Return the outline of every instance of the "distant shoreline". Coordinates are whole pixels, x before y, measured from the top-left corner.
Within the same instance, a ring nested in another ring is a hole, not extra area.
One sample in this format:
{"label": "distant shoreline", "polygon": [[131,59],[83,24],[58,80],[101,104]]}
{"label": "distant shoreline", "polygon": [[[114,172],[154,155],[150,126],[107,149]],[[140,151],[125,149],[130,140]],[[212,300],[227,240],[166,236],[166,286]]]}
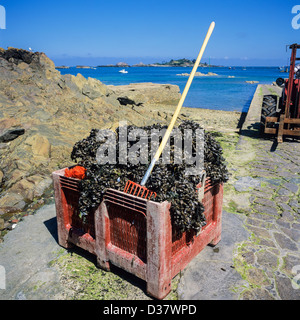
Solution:
{"label": "distant shoreline", "polygon": [[[169,62],[153,63],[149,64],[145,64],[141,62],[137,64],[130,65],[125,62],[120,62],[116,64],[99,65],[95,67],[117,67],[121,68],[138,67],[193,67],[195,62],[195,60],[191,60],[187,59],[183,58],[185,59],[181,59],[175,60],[171,59]],[[207,67],[211,68],[216,67],[222,67],[224,66],[212,65],[208,64],[205,62],[206,63],[201,63],[200,62],[199,67]],[[78,66],[73,66],[79,69],[91,69],[95,68],[94,66],[76,65]],[[62,65],[64,66],[57,66],[56,69],[66,69],[70,68],[70,66],[66,66]]]}
{"label": "distant shoreline", "polygon": [[[103,67],[112,68],[119,68],[146,67],[163,67],[161,68],[170,67],[178,68],[181,67],[194,67],[192,66],[185,66],[177,65],[179,66],[169,65],[165,65],[149,64],[145,64],[143,65],[129,65],[125,66],[111,65],[107,65],[89,66],[56,66],[56,69],[67,69],[71,68],[84,69],[91,69]],[[206,66],[203,65],[198,67],[211,68],[224,68],[224,66],[206,65]]]}
{"label": "distant shoreline", "polygon": [[[68,69],[72,68],[81,69],[91,69],[104,68],[102,67],[109,68],[129,68],[150,67],[163,68],[167,67],[176,68],[194,67],[192,66],[186,66],[162,65],[150,64],[138,65],[134,65],[120,66],[116,65],[108,65],[88,66],[67,66],[63,65],[54,67],[57,69]],[[234,67],[227,66],[207,65],[199,65],[199,68],[225,68],[234,70],[235,68],[246,68],[244,66],[232,66]],[[272,69],[274,68],[278,68],[278,66],[248,66],[247,68],[268,68]]]}

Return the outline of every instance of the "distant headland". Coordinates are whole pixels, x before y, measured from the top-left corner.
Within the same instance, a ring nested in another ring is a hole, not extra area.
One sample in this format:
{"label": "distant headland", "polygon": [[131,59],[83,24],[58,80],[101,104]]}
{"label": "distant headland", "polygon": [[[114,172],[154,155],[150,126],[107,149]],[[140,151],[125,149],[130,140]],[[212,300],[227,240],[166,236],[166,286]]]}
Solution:
{"label": "distant headland", "polygon": [[[171,59],[170,61],[166,62],[166,61],[147,64],[145,64],[141,62],[137,64],[129,65],[128,63],[124,62],[120,62],[116,64],[99,65],[95,67],[117,67],[123,68],[132,67],[193,67],[196,60],[195,59],[191,60],[184,58],[182,59],[176,59],[178,60]],[[222,67],[220,66],[208,64],[205,62],[199,64],[199,67]],[[93,69],[94,67],[92,66],[76,66],[76,68],[83,69]],[[67,69],[71,67],[67,66],[58,66],[55,68],[60,69]]]}

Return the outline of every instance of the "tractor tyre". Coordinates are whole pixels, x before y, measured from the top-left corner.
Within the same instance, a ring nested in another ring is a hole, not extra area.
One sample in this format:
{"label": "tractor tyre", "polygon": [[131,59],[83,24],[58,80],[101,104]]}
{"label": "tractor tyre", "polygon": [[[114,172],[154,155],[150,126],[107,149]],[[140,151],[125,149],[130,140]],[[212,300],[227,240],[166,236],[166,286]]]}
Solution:
{"label": "tractor tyre", "polygon": [[[279,98],[275,95],[265,95],[263,99],[261,117],[261,129],[263,133],[266,121],[266,117],[275,117],[277,114],[276,107],[277,109],[277,98]],[[267,126],[269,128],[275,128],[275,123],[268,123]]]}

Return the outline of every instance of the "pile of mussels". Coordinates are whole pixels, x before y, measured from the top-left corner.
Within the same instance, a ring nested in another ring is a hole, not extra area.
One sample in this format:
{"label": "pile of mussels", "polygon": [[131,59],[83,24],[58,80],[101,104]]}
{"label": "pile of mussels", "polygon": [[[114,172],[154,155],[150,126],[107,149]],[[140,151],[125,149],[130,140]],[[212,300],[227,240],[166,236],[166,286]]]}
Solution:
{"label": "pile of mussels", "polygon": [[[126,164],[120,164],[118,160],[120,151],[118,143],[116,146],[116,164],[98,164],[96,157],[98,148],[106,141],[99,139],[99,130],[93,129],[88,137],[76,143],[72,149],[71,159],[86,168],[86,176],[81,182],[81,189],[79,201],[79,211],[81,216],[87,216],[94,208],[98,207],[101,202],[106,189],[111,188],[118,190],[123,191],[126,183],[129,180],[140,183],[147,169],[149,164],[132,164],[129,160]],[[156,201],[160,202],[166,200],[171,203],[171,217],[173,225],[180,233],[191,229],[198,231],[206,224],[203,204],[199,202],[196,191],[196,187],[200,180],[200,175],[185,175],[186,166],[184,161],[180,164],[175,164],[172,149],[174,152],[174,141],[170,140],[170,164],[157,163],[154,168],[147,182],[147,188],[157,193]],[[222,156],[222,149],[220,145],[210,133],[204,132],[204,167],[207,177],[210,177],[212,183],[226,182],[228,179],[228,172]],[[183,133],[185,129],[192,129],[192,133],[197,129],[202,129],[198,124],[192,121],[185,121],[178,127]],[[153,126],[138,127],[147,132],[150,140],[152,129],[162,130],[167,128],[155,123]],[[193,134],[192,141],[192,148],[194,154],[196,145],[196,139]],[[138,129],[134,126],[128,126],[127,129],[128,134],[133,129]],[[151,159],[150,141],[148,141],[149,155],[149,163]],[[130,148],[134,142],[127,141],[127,148]],[[120,128],[116,128],[116,134],[117,142]]]}

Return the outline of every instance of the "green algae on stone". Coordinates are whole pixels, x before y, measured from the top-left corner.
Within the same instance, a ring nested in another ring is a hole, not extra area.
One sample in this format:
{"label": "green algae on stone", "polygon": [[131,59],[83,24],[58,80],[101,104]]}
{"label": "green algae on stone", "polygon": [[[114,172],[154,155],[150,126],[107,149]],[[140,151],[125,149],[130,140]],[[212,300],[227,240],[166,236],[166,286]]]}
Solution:
{"label": "green algae on stone", "polygon": [[[60,256],[56,260],[51,262],[51,266],[55,266],[59,268],[61,276],[60,281],[65,289],[63,296],[64,299],[73,300],[152,300],[152,297],[148,296],[146,292],[146,282],[134,276],[119,268],[112,266],[112,272],[108,272],[96,267],[96,258],[91,254],[79,252],[80,253],[73,252]],[[181,275],[177,275],[172,281],[172,289],[168,296],[164,300],[177,300],[177,286]]]}

